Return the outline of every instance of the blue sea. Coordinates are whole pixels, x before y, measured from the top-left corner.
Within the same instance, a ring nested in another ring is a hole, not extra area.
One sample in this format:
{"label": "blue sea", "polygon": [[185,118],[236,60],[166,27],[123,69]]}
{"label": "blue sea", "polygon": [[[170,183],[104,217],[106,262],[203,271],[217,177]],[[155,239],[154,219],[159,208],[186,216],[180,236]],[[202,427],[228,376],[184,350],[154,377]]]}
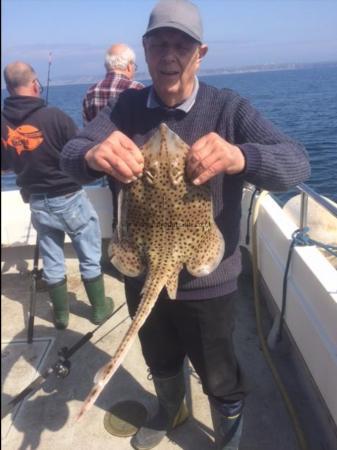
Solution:
{"label": "blue sea", "polygon": [[[251,101],[253,105],[282,130],[290,136],[304,144],[309,154],[312,167],[312,175],[307,184],[320,194],[337,201],[337,66],[307,69],[261,72],[224,75],[203,76],[199,79],[219,88],[227,87],[235,90]],[[82,99],[89,85],[68,85],[66,86],[50,86],[49,91],[49,104],[58,107],[70,115],[80,128],[82,126],[81,109]],[[1,189],[7,189],[16,188],[14,175],[2,175]]]}

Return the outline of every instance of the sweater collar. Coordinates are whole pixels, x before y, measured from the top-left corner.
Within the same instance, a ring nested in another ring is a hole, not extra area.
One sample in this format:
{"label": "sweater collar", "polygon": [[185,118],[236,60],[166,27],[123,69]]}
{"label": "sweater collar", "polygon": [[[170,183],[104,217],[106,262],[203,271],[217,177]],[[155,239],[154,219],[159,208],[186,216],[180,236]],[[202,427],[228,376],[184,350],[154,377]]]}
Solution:
{"label": "sweater collar", "polygon": [[147,100],[147,105],[146,103],[147,108],[152,109],[157,108],[161,108],[173,110],[179,110],[188,113],[194,105],[199,88],[199,81],[197,77],[195,77],[195,81],[194,86],[192,93],[184,102],[177,106],[173,108],[169,108],[161,102],[156,93],[154,89],[153,84],[150,88]]}

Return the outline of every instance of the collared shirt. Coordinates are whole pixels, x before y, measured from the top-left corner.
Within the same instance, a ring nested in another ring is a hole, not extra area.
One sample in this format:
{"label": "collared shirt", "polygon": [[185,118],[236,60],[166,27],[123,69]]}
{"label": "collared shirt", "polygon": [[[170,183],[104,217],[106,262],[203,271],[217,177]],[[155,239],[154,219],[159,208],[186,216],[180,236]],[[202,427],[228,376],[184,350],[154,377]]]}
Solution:
{"label": "collared shirt", "polygon": [[105,78],[89,88],[83,101],[83,123],[86,124],[95,118],[95,117],[102,108],[107,105],[110,97],[116,97],[123,91],[130,88],[141,89],[145,86],[143,84],[129,79],[125,75],[112,72],[107,73]]}
{"label": "collared shirt", "polygon": [[[177,109],[182,111],[186,113],[188,113],[194,105],[199,88],[199,82],[197,77],[195,77],[195,81],[193,90],[191,94],[184,102],[177,106],[171,109]],[[161,104],[157,96],[153,87],[154,86],[151,86],[148,97],[146,106],[151,109],[161,107],[165,107],[165,105]]]}

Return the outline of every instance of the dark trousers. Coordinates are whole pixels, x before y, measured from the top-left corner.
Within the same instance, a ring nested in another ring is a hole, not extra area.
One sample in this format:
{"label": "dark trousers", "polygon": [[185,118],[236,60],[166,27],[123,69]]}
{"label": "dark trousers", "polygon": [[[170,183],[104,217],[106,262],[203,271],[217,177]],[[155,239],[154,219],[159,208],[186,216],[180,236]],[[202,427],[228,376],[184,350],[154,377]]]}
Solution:
{"label": "dark trousers", "polygon": [[[232,338],[234,327],[235,302],[237,298],[237,292],[217,298],[202,300],[193,300],[181,301],[169,299],[162,293],[148,318],[139,333],[142,350],[145,360],[153,375],[159,377],[169,377],[180,371],[183,366],[185,355],[189,358],[201,381],[205,394],[222,402],[235,402],[243,400],[245,393],[239,366],[234,353]],[[130,316],[133,317],[139,303],[140,293],[126,278],[125,289]]]}

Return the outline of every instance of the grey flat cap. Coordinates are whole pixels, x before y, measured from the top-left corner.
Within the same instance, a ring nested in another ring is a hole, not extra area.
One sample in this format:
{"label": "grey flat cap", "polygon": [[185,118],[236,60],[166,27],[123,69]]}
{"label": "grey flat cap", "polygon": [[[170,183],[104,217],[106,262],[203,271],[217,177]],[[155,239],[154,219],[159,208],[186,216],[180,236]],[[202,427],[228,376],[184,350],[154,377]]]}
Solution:
{"label": "grey flat cap", "polygon": [[181,31],[187,34],[194,39],[201,43],[203,42],[203,28],[199,10],[194,4],[187,0],[161,0],[155,6],[150,16],[148,26],[146,31],[144,37],[148,35],[155,30],[162,28],[173,28]]}

